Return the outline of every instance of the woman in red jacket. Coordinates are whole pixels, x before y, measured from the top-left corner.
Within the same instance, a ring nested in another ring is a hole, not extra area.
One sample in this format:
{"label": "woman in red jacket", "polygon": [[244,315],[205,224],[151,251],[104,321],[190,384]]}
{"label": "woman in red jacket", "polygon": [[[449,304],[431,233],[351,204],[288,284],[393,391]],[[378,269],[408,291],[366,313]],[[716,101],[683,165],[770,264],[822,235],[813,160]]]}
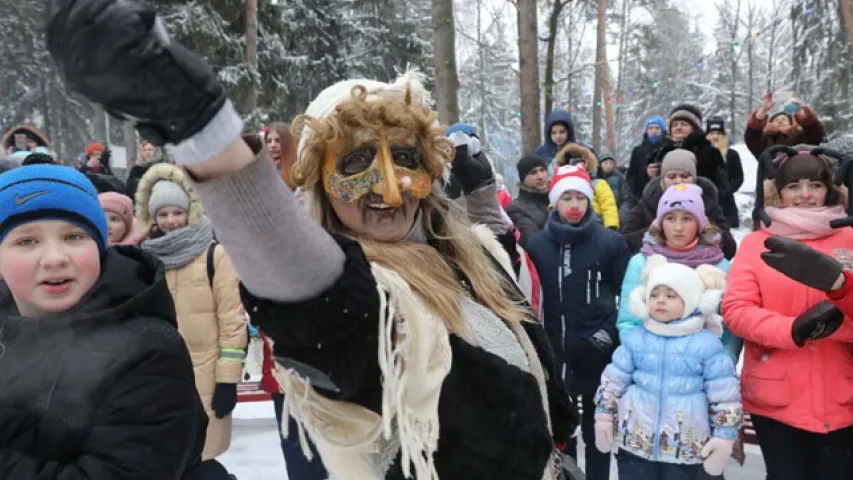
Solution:
{"label": "woman in red jacket", "polygon": [[827,156],[805,151],[788,151],[774,160],[775,179],[764,181],[765,211],[771,222],[744,239],[732,264],[722,308],[726,325],[738,336],[745,340],[742,392],[744,409],[750,412],[763,453],[769,480],[853,478],[853,322],[844,321],[831,333],[809,330],[823,319],[837,317],[823,292],[797,282],[773,268],[793,270],[782,251],[765,252],[765,240],[770,247],[798,242],[847,263],[853,254],[853,229],[832,229],[829,222],[846,218],[847,189],[833,184],[837,161]]}

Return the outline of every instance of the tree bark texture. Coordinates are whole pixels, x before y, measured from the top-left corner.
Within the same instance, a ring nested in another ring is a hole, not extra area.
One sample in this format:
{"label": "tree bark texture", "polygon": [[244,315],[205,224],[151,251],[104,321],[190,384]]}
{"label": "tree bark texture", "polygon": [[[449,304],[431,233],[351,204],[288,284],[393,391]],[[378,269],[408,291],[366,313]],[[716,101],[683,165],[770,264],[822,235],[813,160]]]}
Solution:
{"label": "tree bark texture", "polygon": [[555,63],[555,53],[558,36],[560,20],[564,8],[569,2],[569,0],[554,0],[548,23],[548,36],[546,44],[546,67],[544,83],[545,107],[544,115],[547,117],[553,109],[555,98],[555,81],[554,77]]}
{"label": "tree bark texture", "polygon": [[592,128],[592,139],[593,147],[596,151],[600,151],[601,143],[602,92],[604,89],[604,75],[606,71],[604,63],[606,60],[606,22],[607,0],[598,0],[597,7],[597,31],[596,54],[596,65],[594,79],[594,88]]}
{"label": "tree bark texture", "polygon": [[246,0],[246,47],[245,51],[246,61],[252,76],[252,81],[247,92],[244,108],[246,114],[251,114],[257,108],[258,96],[258,83],[259,79],[258,70],[258,0]]}
{"label": "tree bark texture", "polygon": [[436,102],[440,121],[448,125],[459,121],[459,111],[458,96],[459,84],[455,54],[455,25],[452,0],[432,0],[432,20],[434,35],[434,55],[436,94]]}
{"label": "tree bark texture", "polygon": [[518,0],[518,30],[519,52],[519,81],[521,108],[521,130],[523,147],[525,154],[531,152],[541,143],[542,139],[538,51],[537,16],[537,0]]}

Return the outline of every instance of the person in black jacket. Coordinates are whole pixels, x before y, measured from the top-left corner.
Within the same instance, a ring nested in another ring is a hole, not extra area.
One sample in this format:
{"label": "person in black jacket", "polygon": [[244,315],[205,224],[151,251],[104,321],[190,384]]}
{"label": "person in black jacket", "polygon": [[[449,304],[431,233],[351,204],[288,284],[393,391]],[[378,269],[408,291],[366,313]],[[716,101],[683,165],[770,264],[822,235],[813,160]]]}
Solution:
{"label": "person in black jacket", "polygon": [[[561,166],[555,172],[549,196],[554,208],[549,215],[545,228],[533,236],[528,245],[528,252],[539,274],[543,291],[544,325],[558,362],[566,386],[573,395],[582,395],[582,436],[587,445],[595,444],[594,425],[595,407],[593,397],[599,385],[601,376],[618,342],[616,323],[617,314],[616,301],[631,254],[621,235],[603,226],[592,207],[593,191],[592,181],[584,169],[573,166]],[[585,473],[588,480],[606,480],[610,478],[610,453],[604,454],[593,448],[587,448]],[[568,441],[564,453],[577,458],[577,441]]]}
{"label": "person in black jacket", "polygon": [[125,192],[118,192],[125,194],[136,202],[135,196],[138,185],[141,179],[151,166],[165,161],[162,148],[158,147],[147,141],[143,140],[139,145],[140,153],[139,160],[130,170],[127,175]]}
{"label": "person in black jacket", "polygon": [[521,181],[518,194],[506,211],[520,233],[519,243],[525,249],[530,238],[544,227],[549,211],[548,189],[549,185],[548,164],[544,159],[534,154],[524,156],[517,164],[518,173]]}
{"label": "person in black jacket", "polygon": [[187,348],[176,328],[175,309],[166,283],[164,268],[157,260],[133,247],[107,248],[107,224],[93,187],[82,174],[62,165],[29,165],[0,174],[0,274],[7,288],[0,297],[0,395],[0,479],[108,480],[197,479],[207,420],[195,388],[192,366]]}
{"label": "person in black jacket", "polygon": [[721,199],[721,205],[731,228],[738,228],[740,224],[740,215],[733,195],[741,188],[744,180],[744,174],[740,157],[738,152],[730,148],[725,129],[725,124],[722,117],[716,116],[708,119],[706,126],[707,138],[720,152],[725,163],[725,167],[730,189],[729,194],[725,199]]}
{"label": "person in black jacket", "polygon": [[697,175],[711,180],[719,193],[722,205],[731,191],[723,157],[718,149],[711,144],[702,128],[702,114],[698,107],[688,104],[682,104],[675,107],[669,116],[669,136],[656,154],[655,163],[660,164],[665,155],[675,149],[687,149],[695,154]]}
{"label": "person in black jacket", "polygon": [[643,239],[652,223],[656,219],[659,200],[666,188],[679,183],[693,183],[702,188],[706,214],[710,222],[717,226],[722,232],[721,248],[727,260],[733,258],[736,251],[737,245],[729,230],[726,218],[719,204],[718,198],[719,194],[713,182],[696,174],[696,159],[692,152],[680,148],[668,153],[661,165],[661,176],[657,179],[648,183],[640,200],[628,216],[626,223],[622,225],[621,231],[629,247],[636,254],[642,246]]}
{"label": "person in black jacket", "polygon": [[642,143],[633,148],[625,181],[630,185],[631,202],[635,203],[641,196],[642,192],[649,180],[657,176],[657,170],[649,172],[649,165],[654,164],[657,152],[662,145],[667,133],[667,128],[664,119],[658,116],[653,116],[647,120],[645,124]]}

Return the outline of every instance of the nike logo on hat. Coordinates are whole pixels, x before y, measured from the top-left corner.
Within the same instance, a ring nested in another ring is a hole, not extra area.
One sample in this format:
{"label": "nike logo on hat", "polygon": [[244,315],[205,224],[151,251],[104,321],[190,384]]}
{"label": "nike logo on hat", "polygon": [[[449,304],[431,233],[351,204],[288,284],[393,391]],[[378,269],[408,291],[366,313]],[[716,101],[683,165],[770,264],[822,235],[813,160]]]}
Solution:
{"label": "nike logo on hat", "polygon": [[23,196],[15,195],[15,205],[18,206],[22,205],[38,197],[51,193],[51,191],[43,191],[34,192],[30,194]]}

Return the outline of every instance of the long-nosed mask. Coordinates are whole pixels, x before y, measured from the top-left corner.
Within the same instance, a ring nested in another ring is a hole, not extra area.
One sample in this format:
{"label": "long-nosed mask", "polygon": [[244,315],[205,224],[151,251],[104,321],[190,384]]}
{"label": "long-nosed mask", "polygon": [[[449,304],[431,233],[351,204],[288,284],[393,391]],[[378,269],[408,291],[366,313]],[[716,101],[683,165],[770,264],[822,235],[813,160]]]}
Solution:
{"label": "long-nosed mask", "polygon": [[419,199],[424,199],[431,193],[432,180],[421,164],[418,148],[412,146],[402,145],[389,145],[384,135],[380,135],[379,145],[366,145],[360,146],[341,156],[336,155],[333,148],[327,148],[325,161],[323,167],[323,182],[325,190],[331,197],[347,203],[355,202],[368,193],[372,192],[382,196],[384,203],[391,207],[400,207],[403,203],[403,194],[407,192]]}

